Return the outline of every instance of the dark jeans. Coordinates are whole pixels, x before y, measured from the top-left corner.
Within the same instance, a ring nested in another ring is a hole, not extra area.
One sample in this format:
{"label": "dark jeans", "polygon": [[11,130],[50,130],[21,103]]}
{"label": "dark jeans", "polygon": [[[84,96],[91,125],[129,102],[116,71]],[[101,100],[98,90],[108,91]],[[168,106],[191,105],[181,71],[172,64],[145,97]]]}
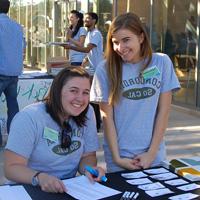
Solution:
{"label": "dark jeans", "polygon": [[2,146],[3,142],[2,143],[2,138],[1,129],[1,125],[0,127],[0,146]]}
{"label": "dark jeans", "polygon": [[16,113],[19,111],[19,108],[17,100],[17,89],[18,77],[16,76],[6,76],[0,75],[0,97],[3,92],[4,94],[6,99],[7,107],[7,131],[9,134],[10,126],[11,122]]}
{"label": "dark jeans", "polygon": [[95,113],[96,121],[96,126],[98,132],[101,127],[101,118],[100,109],[98,104],[90,103],[93,107]]}

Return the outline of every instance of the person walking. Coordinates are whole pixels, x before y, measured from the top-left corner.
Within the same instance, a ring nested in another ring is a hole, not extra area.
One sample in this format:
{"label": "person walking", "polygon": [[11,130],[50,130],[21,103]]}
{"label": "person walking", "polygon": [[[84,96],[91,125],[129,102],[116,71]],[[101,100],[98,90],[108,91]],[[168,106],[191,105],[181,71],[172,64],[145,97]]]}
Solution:
{"label": "person walking", "polygon": [[[22,73],[23,67],[23,50],[25,45],[22,26],[13,20],[9,18],[7,14],[9,10],[10,4],[9,0],[1,0],[0,3],[0,96],[3,92],[5,94],[7,106],[7,132],[9,133],[10,128],[10,124],[12,120],[15,115],[19,110],[17,99],[17,90],[18,76]],[[1,136],[1,145],[2,143],[2,134]]]}
{"label": "person walking", "polygon": [[180,85],[174,71],[173,65],[170,59],[166,54],[158,53],[153,53],[150,44],[148,36],[138,16],[133,13],[126,13],[116,17],[111,24],[107,37],[106,57],[105,61],[101,62],[96,71],[93,80],[90,97],[91,102],[99,103],[103,120],[103,124],[105,137],[104,150],[108,173],[125,169],[131,170],[160,165],[165,158],[166,153],[163,138],[165,130],[167,125],[170,108],[172,93],[180,88]]}

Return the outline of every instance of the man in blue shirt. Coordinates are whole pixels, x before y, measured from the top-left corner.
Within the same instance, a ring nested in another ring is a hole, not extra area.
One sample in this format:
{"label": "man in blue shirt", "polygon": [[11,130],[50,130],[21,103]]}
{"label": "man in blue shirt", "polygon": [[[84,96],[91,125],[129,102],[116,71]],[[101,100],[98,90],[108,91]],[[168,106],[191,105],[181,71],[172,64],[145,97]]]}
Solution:
{"label": "man in blue shirt", "polygon": [[[24,43],[23,30],[21,26],[17,23],[9,18],[7,14],[9,10],[10,4],[9,0],[0,0],[0,97],[3,92],[5,94],[7,106],[7,113],[8,117],[7,122],[7,132],[9,132],[10,124],[14,116],[19,110],[17,99],[17,90],[18,76],[22,73],[23,67],[23,49],[25,45]],[[2,145],[2,136],[0,133],[0,145]]]}

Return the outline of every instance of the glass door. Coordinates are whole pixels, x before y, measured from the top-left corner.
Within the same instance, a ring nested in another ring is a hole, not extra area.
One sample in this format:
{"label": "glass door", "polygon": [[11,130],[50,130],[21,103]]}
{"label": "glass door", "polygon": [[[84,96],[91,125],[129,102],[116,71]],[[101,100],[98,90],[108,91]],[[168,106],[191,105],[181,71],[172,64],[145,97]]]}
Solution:
{"label": "glass door", "polygon": [[175,94],[173,98],[174,102],[178,102],[180,104],[186,104],[190,106],[196,106],[196,86],[197,82],[195,77],[197,65],[197,57],[196,53],[197,41],[197,0],[181,0],[183,1],[175,0],[153,0],[152,34],[154,32],[158,34],[160,40],[157,47],[156,46],[156,51],[162,51],[169,55],[174,64],[175,70],[180,82],[181,86],[181,90]]}

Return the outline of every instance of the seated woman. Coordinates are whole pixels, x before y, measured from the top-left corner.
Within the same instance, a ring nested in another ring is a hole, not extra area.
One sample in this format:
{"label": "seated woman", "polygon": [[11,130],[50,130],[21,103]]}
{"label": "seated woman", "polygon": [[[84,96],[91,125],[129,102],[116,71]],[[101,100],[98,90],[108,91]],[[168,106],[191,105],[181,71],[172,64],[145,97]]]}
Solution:
{"label": "seated woman", "polygon": [[[6,177],[10,180],[19,183],[31,184],[35,186],[39,185],[43,191],[50,192],[66,192],[66,189],[61,179],[70,178],[75,176],[77,172],[84,174],[91,180],[99,181],[104,174],[104,170],[100,167],[96,167],[97,162],[96,155],[96,151],[99,147],[94,112],[91,106],[89,106],[90,80],[89,74],[85,70],[80,67],[70,67],[62,70],[54,79],[47,97],[41,102],[35,103],[26,107],[17,114],[13,120],[11,126],[8,141],[5,149],[5,164],[4,168]],[[89,172],[85,172],[85,165],[89,165],[98,170],[99,174],[98,178],[93,178]]]}

